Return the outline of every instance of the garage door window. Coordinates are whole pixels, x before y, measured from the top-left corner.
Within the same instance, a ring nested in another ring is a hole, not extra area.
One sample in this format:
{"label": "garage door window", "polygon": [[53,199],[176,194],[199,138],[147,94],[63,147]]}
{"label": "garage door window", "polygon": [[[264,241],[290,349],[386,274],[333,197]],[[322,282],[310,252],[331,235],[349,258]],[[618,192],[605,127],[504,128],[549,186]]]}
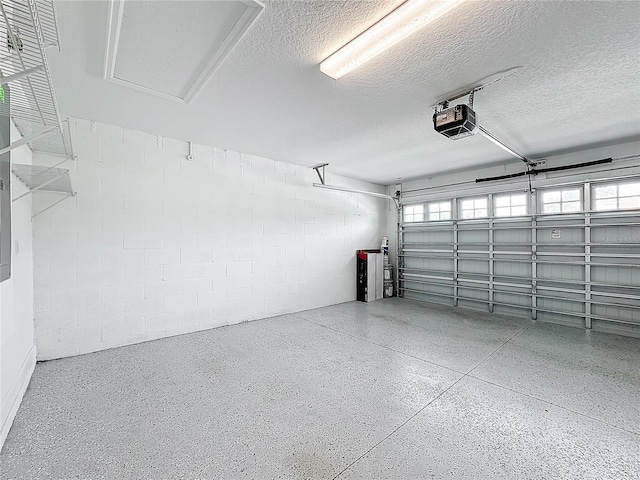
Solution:
{"label": "garage door window", "polygon": [[482,198],[464,199],[461,202],[461,218],[464,219],[482,218],[488,216],[488,201],[486,197],[480,197]]}
{"label": "garage door window", "polygon": [[578,212],[582,210],[582,202],[580,189],[567,189],[565,190],[556,190],[543,192],[542,197],[542,213],[561,213]]}
{"label": "garage door window", "polygon": [[598,185],[594,187],[594,209],[597,211],[627,209],[640,209],[640,182],[627,182],[621,183]]}
{"label": "garage door window", "polygon": [[433,202],[428,204],[428,221],[447,220],[451,220],[451,202],[449,201],[447,202]]}
{"label": "garage door window", "polygon": [[508,195],[504,195],[496,196],[494,200],[494,215],[498,217],[519,216],[527,215],[527,198],[525,194],[512,194]]}
{"label": "garage door window", "polygon": [[420,205],[409,205],[404,207],[404,222],[419,222],[424,221],[424,205],[418,204]]}

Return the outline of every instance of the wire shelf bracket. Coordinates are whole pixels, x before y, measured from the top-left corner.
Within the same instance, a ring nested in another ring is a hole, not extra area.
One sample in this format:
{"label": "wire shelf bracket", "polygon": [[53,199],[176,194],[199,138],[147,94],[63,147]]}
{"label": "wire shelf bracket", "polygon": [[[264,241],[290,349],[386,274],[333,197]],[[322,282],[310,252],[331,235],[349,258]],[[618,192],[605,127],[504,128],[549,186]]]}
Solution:
{"label": "wire shelf bracket", "polygon": [[30,144],[39,138],[51,132],[56,130],[57,127],[50,127],[42,131],[22,138],[12,143],[7,147],[0,149],[0,155],[4,154],[8,152],[26,144]]}
{"label": "wire shelf bracket", "polygon": [[29,195],[39,191],[64,195],[61,199],[38,211],[32,215],[32,219],[60,203],[70,197],[75,197],[77,194],[73,190],[68,169],[58,167],[69,159],[66,159],[61,162],[51,167],[35,165],[17,164],[12,164],[12,172],[28,189],[28,191],[12,199],[13,203]]}

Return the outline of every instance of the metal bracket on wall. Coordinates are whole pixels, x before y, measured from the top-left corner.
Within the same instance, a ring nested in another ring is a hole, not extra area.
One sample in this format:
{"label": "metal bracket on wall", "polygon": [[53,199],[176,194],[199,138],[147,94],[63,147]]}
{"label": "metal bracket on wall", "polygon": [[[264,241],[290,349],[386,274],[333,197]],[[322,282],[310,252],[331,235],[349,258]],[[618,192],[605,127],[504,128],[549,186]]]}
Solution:
{"label": "metal bracket on wall", "polygon": [[32,220],[41,214],[45,212],[54,207],[65,200],[70,197],[76,197],[77,193],[75,192],[71,192],[73,193],[66,193],[64,197],[48,206],[40,210],[33,214],[31,218]]}
{"label": "metal bracket on wall", "polygon": [[39,72],[45,68],[41,65],[39,65],[16,73],[8,76],[2,76],[0,80],[0,85],[5,85],[11,82],[16,81],[25,77]]}
{"label": "metal bracket on wall", "polygon": [[[322,185],[325,185],[325,167],[329,165],[328,163],[323,163],[325,164],[319,164],[315,166],[310,167],[315,170],[319,178]],[[321,174],[320,169],[322,169],[322,173]]]}
{"label": "metal bracket on wall", "polygon": [[[399,199],[388,194],[354,189],[339,186],[329,185],[325,184],[325,168],[328,164],[329,163],[322,164],[311,167],[315,170],[318,175],[320,179],[321,183],[312,183],[313,187],[317,187],[327,189],[345,192],[350,193],[360,194],[378,197],[394,201],[396,208],[399,208]],[[320,169],[323,169],[321,174]]]}
{"label": "metal bracket on wall", "polygon": [[76,195],[72,188],[68,169],[58,168],[58,166],[70,159],[66,159],[51,167],[34,165],[12,164],[12,172],[29,190],[15,198],[11,199],[13,203],[37,191],[65,195],[61,199],[32,214],[32,219],[44,212],[57,205],[69,197],[75,197]]}
{"label": "metal bracket on wall", "polygon": [[56,126],[50,127],[37,133],[24,137],[12,143],[7,147],[0,149],[0,156],[23,145],[28,144],[41,137],[53,131],[59,130]]}

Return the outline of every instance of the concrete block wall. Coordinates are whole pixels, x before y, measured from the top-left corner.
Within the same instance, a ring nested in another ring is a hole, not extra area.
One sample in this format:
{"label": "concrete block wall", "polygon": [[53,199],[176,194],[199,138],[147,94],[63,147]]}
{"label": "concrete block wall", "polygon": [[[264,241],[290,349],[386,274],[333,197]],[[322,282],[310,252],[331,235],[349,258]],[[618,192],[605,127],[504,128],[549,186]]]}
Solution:
{"label": "concrete block wall", "polygon": [[[76,196],[34,219],[34,270],[36,339],[39,359],[56,358],[354,300],[355,296],[355,249],[378,247],[386,226],[387,201],[372,197],[312,188],[317,178],[313,170],[241,153],[200,145],[193,145],[194,160],[187,160],[189,143],[78,119],[72,121],[72,137],[78,158],[69,164]],[[384,187],[330,175],[329,183],[382,192]],[[33,163],[50,164],[60,159],[37,153]]]}

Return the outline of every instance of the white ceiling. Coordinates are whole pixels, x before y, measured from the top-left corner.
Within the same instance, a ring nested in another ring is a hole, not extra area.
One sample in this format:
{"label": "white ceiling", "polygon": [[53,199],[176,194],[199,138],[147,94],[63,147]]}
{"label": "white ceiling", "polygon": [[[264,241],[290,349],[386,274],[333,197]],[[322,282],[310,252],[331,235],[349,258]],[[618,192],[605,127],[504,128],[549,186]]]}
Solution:
{"label": "white ceiling", "polygon": [[[329,171],[382,184],[498,162],[518,161],[481,136],[452,141],[433,131],[430,106],[449,94],[495,73],[522,65],[526,69],[477,93],[474,108],[483,127],[532,159],[553,152],[640,138],[640,2],[497,1],[470,1],[336,82],[319,71],[319,62],[403,1],[320,0],[316,1],[266,1],[264,10],[191,105],[166,99],[103,80],[109,6],[107,1],[57,1],[62,52],[51,51],[49,59],[60,108],[64,115],[86,118],[161,135],[231,149],[305,166],[329,162]],[[183,77],[175,76],[172,65],[152,64],[139,55],[140,48],[188,57],[174,63],[177,70],[202,61],[202,53],[184,47],[194,42],[194,32],[210,45],[214,41],[201,22],[154,23],[154,13],[147,8],[131,5],[142,37],[129,30],[119,53],[130,77],[153,82],[154,88],[171,91],[184,89]],[[182,9],[184,2],[153,2],[153,9]],[[210,2],[188,2],[190,15],[199,8],[205,17]],[[167,68],[165,79],[148,73]]]}

